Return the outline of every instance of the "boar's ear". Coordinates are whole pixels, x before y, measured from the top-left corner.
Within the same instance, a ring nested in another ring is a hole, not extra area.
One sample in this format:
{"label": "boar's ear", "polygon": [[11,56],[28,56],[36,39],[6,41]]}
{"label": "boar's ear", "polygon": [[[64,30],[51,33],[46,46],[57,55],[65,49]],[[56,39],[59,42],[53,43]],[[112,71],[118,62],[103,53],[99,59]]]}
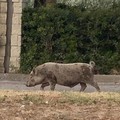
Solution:
{"label": "boar's ear", "polygon": [[35,74],[35,68],[33,68],[32,72],[33,70],[33,74]]}

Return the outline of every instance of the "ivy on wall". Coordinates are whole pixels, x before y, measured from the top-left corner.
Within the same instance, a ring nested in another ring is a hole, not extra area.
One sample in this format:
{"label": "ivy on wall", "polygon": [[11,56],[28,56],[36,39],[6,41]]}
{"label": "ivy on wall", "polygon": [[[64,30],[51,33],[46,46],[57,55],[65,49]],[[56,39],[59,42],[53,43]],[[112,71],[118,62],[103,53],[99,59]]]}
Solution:
{"label": "ivy on wall", "polygon": [[57,4],[51,7],[50,6],[35,8],[28,8],[24,9],[23,13],[22,22],[23,22],[22,27],[22,42],[21,63],[21,70],[24,72],[29,72],[34,66],[50,61],[69,63],[70,62],[90,62],[88,61],[93,60],[96,62],[99,72],[103,74],[110,74],[112,69],[119,70],[120,68],[120,4],[117,3],[105,8],[97,7],[85,7],[80,5],[76,6],[68,6],[64,4]]}

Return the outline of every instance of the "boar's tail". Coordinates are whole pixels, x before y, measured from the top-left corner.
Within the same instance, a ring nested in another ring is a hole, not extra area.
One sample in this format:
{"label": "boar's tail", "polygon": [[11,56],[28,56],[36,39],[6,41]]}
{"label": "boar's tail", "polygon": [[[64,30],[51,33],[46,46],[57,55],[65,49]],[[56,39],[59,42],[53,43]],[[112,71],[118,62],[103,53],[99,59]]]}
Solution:
{"label": "boar's tail", "polygon": [[90,61],[89,64],[91,66],[94,68],[95,66],[95,62],[94,61]]}

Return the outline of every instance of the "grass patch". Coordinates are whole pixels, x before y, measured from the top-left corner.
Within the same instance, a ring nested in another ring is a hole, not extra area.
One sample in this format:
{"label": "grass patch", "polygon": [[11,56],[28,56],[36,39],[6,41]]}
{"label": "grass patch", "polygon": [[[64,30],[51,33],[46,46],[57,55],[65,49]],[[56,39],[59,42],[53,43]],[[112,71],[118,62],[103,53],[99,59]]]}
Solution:
{"label": "grass patch", "polygon": [[113,102],[119,104],[120,104],[120,93],[114,92],[106,92],[96,93],[98,92],[92,93],[85,93],[71,92],[64,92],[63,91],[62,96],[65,96],[62,98],[65,98],[65,101],[63,102],[68,102],[74,104],[74,103],[81,104],[91,104],[104,103],[108,103],[112,102],[113,104]]}
{"label": "grass patch", "polygon": [[65,104],[63,103],[72,104],[85,104],[87,105],[92,104],[105,103],[109,104],[114,103],[120,104],[120,93],[114,92],[106,92],[96,93],[98,92],[90,93],[85,93],[66,91],[68,92],[57,92],[43,91],[45,92],[39,91],[33,91],[29,92],[25,91],[15,91],[9,90],[11,91],[5,91],[1,90],[0,93],[0,104],[1,102],[12,101],[17,102],[21,102],[25,104],[29,104],[27,103],[31,102],[35,104],[52,104],[50,105],[57,104]]}
{"label": "grass patch", "polygon": [[89,97],[85,94],[87,93],[83,93],[71,92],[63,92],[62,95],[64,97],[61,97],[65,99],[63,99],[65,103],[66,102],[73,104],[77,103],[78,104],[90,104],[94,103],[95,104],[97,102],[95,98],[92,98],[90,95]]}
{"label": "grass patch", "polygon": [[31,102],[35,104],[43,104],[44,102],[44,96],[42,95],[37,96],[39,95],[31,95],[25,94],[27,95],[23,96],[22,101],[26,103],[26,104]]}

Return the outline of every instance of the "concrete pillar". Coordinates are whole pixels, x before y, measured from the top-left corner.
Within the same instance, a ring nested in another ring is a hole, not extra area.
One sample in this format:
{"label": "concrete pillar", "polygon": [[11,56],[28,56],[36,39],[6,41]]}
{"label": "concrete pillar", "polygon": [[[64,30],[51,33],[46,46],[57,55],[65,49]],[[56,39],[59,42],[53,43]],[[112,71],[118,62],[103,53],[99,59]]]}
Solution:
{"label": "concrete pillar", "polygon": [[20,66],[20,59],[21,43],[21,23],[22,7],[22,0],[13,0],[13,14],[12,23],[12,27],[11,42],[11,51],[10,66],[10,72],[17,72],[19,70]]}

